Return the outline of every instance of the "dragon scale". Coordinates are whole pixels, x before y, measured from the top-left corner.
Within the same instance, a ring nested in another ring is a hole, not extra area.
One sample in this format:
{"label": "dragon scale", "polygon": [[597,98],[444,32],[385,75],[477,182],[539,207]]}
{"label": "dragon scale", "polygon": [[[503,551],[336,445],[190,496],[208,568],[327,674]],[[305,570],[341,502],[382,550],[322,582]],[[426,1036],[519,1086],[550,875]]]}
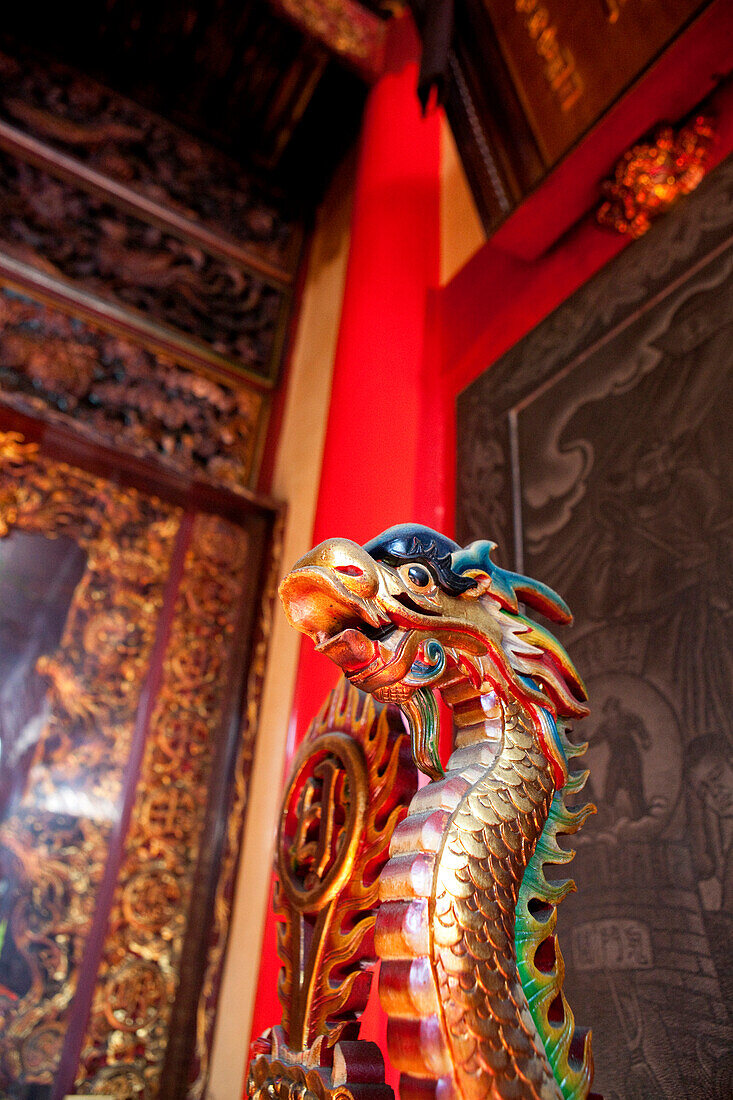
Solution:
{"label": "dragon scale", "polygon": [[[557,843],[558,835],[576,832],[592,806],[572,814],[565,806],[564,795],[581,789],[586,775],[568,771],[568,759],[582,751],[566,740],[564,718],[586,714],[584,688],[567,655],[550,633],[521,614],[520,599],[558,621],[569,621],[569,610],[547,586],[498,568],[491,560],[492,543],[476,543],[464,550],[431,530],[403,524],[362,547],[344,540],[329,540],[299,562],[283,583],[281,593],[289,619],[342,667],[355,686],[402,707],[412,733],[416,761],[433,781],[418,791],[392,837],[389,861],[382,872],[375,942],[381,960],[380,999],[387,1016],[390,1059],[401,1072],[401,1100],[586,1100],[593,1079],[590,1034],[577,1027],[561,988],[565,969],[555,935],[556,906],[574,884],[545,879],[545,864],[567,862],[572,854]],[[443,773],[436,751],[436,690],[453,713],[453,750]]]}

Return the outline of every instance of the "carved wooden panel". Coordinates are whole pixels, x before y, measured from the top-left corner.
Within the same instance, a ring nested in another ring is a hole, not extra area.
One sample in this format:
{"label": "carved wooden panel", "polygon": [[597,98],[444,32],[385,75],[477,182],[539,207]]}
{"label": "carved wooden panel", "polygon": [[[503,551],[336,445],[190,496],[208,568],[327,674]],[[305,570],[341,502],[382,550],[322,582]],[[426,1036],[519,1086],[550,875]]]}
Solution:
{"label": "carved wooden panel", "polygon": [[0,153],[0,188],[4,194],[0,222],[0,250],[48,275],[67,279],[86,292],[128,308],[154,322],[179,331],[208,346],[213,352],[258,374],[271,375],[279,318],[285,303],[283,293],[237,263],[226,261],[189,241],[161,230],[158,226],[121,211],[107,201],[6,154]]}
{"label": "carved wooden panel", "polygon": [[0,52],[0,112],[9,123],[52,148],[71,155],[86,166],[146,198],[239,243],[255,259],[273,266],[283,279],[292,275],[300,242],[297,222],[269,199],[255,180],[233,161],[162,118],[58,62],[41,61],[15,46],[12,52]]}
{"label": "carved wooden panel", "polygon": [[113,903],[75,1090],[85,1091],[85,1081],[118,1091],[123,1080],[129,1097],[152,1097],[158,1095],[199,854],[217,732],[222,724],[232,638],[239,615],[238,597],[246,570],[251,567],[247,533],[217,516],[198,515],[193,524],[183,566],[162,672]]}
{"label": "carved wooden panel", "polygon": [[5,432],[0,439],[0,497],[3,507],[3,535],[15,530],[53,538],[63,533],[75,540],[87,556],[86,570],[74,593],[58,650],[42,658],[39,669],[47,685],[36,734],[34,760],[25,784],[1,809],[0,840],[6,889],[3,899],[4,956],[23,962],[31,979],[0,996],[0,1087],[6,1090],[25,1082],[51,1083],[59,1066],[70,1017],[70,1001],[79,980],[81,964],[103,878],[112,831],[120,815],[126,766],[134,735],[136,716],[151,657],[181,511],[63,464],[40,459],[35,446]]}
{"label": "carved wooden panel", "polygon": [[134,342],[2,285],[0,279],[0,402],[27,414],[57,423],[72,424],[76,432],[91,441],[118,447],[182,473],[241,490],[250,483],[263,421],[263,397],[257,391],[203,376],[184,361],[166,358]]}
{"label": "carved wooden panel", "polygon": [[459,399],[459,538],[498,537],[505,560],[563,590],[577,614],[568,637],[570,651],[587,673],[591,705],[588,758],[598,812],[578,843],[577,867],[586,889],[566,903],[561,919],[570,938],[566,983],[580,1016],[593,1025],[598,1089],[611,1098],[728,1097],[733,1087],[733,969],[729,947],[733,933],[733,664],[732,606],[733,532],[730,411],[733,404],[733,163],[729,159],[683,202],[480,377]]}
{"label": "carved wooden panel", "polygon": [[[250,500],[237,508],[211,491],[206,512],[196,511],[192,499],[173,505],[133,485],[121,469],[112,480],[49,456],[16,432],[0,432],[0,540],[22,541],[26,575],[33,560],[46,567],[49,613],[41,614],[39,599],[27,605],[44,628],[19,665],[13,603],[5,602],[0,620],[0,662],[13,655],[18,692],[0,694],[2,748],[20,760],[0,807],[0,1095],[45,1097],[76,1091],[177,1100],[202,1096],[230,911],[233,876],[246,804],[274,579],[266,562],[273,515]],[[50,559],[48,542],[65,539]],[[59,575],[48,580],[51,559]]]}
{"label": "carved wooden panel", "polygon": [[[40,9],[32,2],[8,7],[1,31],[74,66],[206,140],[211,145],[224,150],[252,173],[280,186],[302,210],[316,201],[349,145],[355,140],[366,92],[364,81],[338,61],[319,37],[303,32],[279,14],[270,0],[219,0],[209,4],[178,0],[77,0],[73,21],[58,7]],[[339,4],[329,0],[324,6],[327,22],[332,24]],[[282,213],[279,197],[267,193],[266,198]],[[315,11],[319,4],[305,5]]]}

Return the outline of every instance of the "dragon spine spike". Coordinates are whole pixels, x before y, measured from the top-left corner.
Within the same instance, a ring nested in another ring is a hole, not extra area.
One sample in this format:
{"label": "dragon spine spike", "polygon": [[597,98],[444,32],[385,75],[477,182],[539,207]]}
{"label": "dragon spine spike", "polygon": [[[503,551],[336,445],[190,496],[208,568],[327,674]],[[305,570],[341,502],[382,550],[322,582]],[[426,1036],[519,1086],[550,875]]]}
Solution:
{"label": "dragon spine spike", "polygon": [[[481,541],[464,549],[438,533],[414,524],[389,529],[363,547],[342,539],[328,540],[302,559],[283,582],[281,593],[288,617],[364,691],[401,706],[412,736],[414,759],[433,781],[417,793],[391,839],[390,858],[381,875],[375,946],[381,959],[380,998],[389,1018],[388,1047],[401,1076],[402,1100],[430,1100],[434,1096],[474,1100],[587,1100],[593,1074],[589,1035],[578,1029],[562,992],[564,966],[555,935],[557,906],[575,886],[572,880],[547,882],[544,865],[568,863],[574,853],[559,846],[558,835],[576,832],[593,807],[570,811],[562,795],[581,791],[587,773],[569,771],[568,763],[585,749],[570,742],[565,720],[587,714],[585,687],[566,651],[548,630],[524,616],[520,600],[558,623],[572,621],[568,607],[550,587],[499,567],[490,559],[495,544]],[[443,774],[437,756],[437,707],[432,692],[439,692],[454,716],[454,749]]]}
{"label": "dragon spine spike", "polygon": [[589,1032],[575,1028],[573,1013],[562,991],[564,964],[556,937],[557,905],[576,887],[572,880],[549,883],[545,875],[545,866],[568,863],[575,853],[561,848],[557,839],[558,835],[576,831],[594,807],[590,805],[573,814],[564,804],[564,792],[556,792],[542,834],[524,874],[517,903],[515,933],[517,965],[532,1016],[538,1029],[545,1037],[544,1047],[565,1100],[579,1100],[587,1095],[591,1085],[593,1068]]}
{"label": "dragon spine spike", "polygon": [[460,574],[484,570],[491,580],[490,590],[500,601],[505,609],[517,613],[520,599],[552,621],[567,624],[572,623],[572,615],[566,603],[553,589],[539,581],[501,568],[492,561],[491,556],[496,547],[495,543],[484,539],[471,544],[463,550],[458,550],[452,554],[452,564],[455,571]]}

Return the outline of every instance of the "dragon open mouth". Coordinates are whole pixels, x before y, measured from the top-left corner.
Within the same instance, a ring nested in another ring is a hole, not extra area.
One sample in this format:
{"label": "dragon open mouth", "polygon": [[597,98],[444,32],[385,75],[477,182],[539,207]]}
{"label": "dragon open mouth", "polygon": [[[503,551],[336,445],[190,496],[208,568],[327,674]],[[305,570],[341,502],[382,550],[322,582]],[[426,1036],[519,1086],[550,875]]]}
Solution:
{"label": "dragon open mouth", "polygon": [[386,639],[392,635],[398,628],[396,624],[390,622],[379,628],[375,627],[370,624],[361,622],[356,628],[366,635],[366,637],[373,641],[381,641]]}
{"label": "dragon open mouth", "polygon": [[[418,656],[422,637],[440,613],[425,600],[399,589],[400,579],[393,571],[379,572],[381,568],[353,544],[334,542],[325,544],[323,554],[317,549],[299,563],[281,582],[280,592],[289,622],[312,639],[318,652],[332,659],[357,687],[372,693],[390,688],[405,676]],[[408,696],[415,688],[406,685],[405,692]]]}
{"label": "dragon open mouth", "polygon": [[379,672],[382,672],[399,659],[409,636],[409,631],[402,631],[392,622],[376,627],[361,620],[355,620],[336,632],[325,636],[315,645],[318,651],[335,661],[355,684]]}

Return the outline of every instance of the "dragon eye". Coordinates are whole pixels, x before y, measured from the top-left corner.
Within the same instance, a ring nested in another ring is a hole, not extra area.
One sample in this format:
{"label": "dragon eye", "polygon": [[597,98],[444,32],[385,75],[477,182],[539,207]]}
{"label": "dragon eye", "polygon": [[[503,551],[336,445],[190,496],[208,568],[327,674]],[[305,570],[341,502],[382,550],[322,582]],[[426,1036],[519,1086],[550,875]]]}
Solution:
{"label": "dragon eye", "polygon": [[416,587],[423,588],[428,587],[432,581],[432,577],[429,571],[424,566],[418,565],[409,566],[407,573],[409,579]]}

